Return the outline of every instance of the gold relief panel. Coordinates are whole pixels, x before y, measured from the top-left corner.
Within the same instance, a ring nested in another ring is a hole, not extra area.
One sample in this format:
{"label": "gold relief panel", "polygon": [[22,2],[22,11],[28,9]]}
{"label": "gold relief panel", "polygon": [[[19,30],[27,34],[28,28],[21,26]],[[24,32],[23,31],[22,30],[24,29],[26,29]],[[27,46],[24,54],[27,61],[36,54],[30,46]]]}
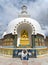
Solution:
{"label": "gold relief panel", "polygon": [[21,33],[20,44],[26,46],[24,45],[28,45],[30,43],[28,35],[28,32],[26,30],[22,30]]}

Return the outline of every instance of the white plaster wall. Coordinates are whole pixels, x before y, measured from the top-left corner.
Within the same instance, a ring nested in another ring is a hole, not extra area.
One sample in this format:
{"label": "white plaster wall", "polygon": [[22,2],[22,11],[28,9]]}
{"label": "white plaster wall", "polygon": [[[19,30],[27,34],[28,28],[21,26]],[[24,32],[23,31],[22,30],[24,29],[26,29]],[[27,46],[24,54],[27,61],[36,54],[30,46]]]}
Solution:
{"label": "white plaster wall", "polygon": [[[7,34],[11,33],[14,34],[15,25],[17,29],[17,25],[20,23],[24,22],[24,18],[28,24],[28,22],[35,27],[35,33],[40,33],[41,31],[41,26],[40,25],[36,20],[29,18],[21,17],[23,18],[18,18],[11,21],[8,26],[6,32]],[[17,31],[16,32],[17,34]]]}

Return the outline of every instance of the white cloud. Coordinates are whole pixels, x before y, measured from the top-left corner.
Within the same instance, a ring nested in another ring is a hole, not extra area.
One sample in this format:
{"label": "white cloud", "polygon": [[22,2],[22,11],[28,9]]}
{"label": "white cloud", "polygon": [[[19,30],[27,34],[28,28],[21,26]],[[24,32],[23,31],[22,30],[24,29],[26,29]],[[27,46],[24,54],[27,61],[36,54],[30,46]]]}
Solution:
{"label": "white cloud", "polygon": [[4,25],[2,24],[4,23],[0,22],[0,26]]}
{"label": "white cloud", "polygon": [[[5,29],[6,31],[6,26],[8,25],[5,25],[9,23],[9,22],[17,17],[19,12],[20,12],[21,6],[24,4],[26,4],[28,8],[28,11],[32,18],[36,19],[40,24],[42,28],[43,28],[44,27],[44,29],[45,29],[44,32],[46,32],[45,35],[47,33],[47,36],[48,34],[47,31],[48,32],[48,27],[45,27],[44,26],[45,25],[46,26],[48,26],[48,0],[0,0],[0,24],[2,27],[1,28],[1,32],[3,33]],[[3,22],[3,26],[2,24]],[[43,25],[42,25],[42,24],[43,24]]]}

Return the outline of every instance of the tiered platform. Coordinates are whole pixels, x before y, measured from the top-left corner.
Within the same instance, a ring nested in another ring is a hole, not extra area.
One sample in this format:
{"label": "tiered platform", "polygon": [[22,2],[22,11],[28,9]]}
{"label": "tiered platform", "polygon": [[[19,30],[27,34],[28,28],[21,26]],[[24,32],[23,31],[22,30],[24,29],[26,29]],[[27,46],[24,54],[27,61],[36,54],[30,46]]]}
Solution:
{"label": "tiered platform", "polygon": [[18,57],[19,58],[21,56],[18,56],[18,53],[22,51],[24,49],[25,49],[32,54],[31,55],[31,56],[28,57],[35,58],[40,57],[48,53],[48,48],[9,48],[5,47],[7,48],[1,47],[0,50],[0,55],[4,56],[13,57],[17,58]]}

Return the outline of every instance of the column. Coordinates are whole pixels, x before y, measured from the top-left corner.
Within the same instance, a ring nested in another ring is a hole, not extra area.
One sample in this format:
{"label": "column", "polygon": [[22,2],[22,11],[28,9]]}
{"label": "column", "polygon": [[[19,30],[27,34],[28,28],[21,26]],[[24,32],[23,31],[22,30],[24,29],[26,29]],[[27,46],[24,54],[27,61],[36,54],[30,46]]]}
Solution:
{"label": "column", "polygon": [[16,36],[14,38],[14,42],[13,43],[15,49],[17,46],[17,34],[13,35]]}
{"label": "column", "polygon": [[36,35],[33,35],[31,36],[32,40],[32,48],[36,47],[35,46],[35,39]]}
{"label": "column", "polygon": [[[32,48],[35,48],[35,41],[36,35],[32,35]],[[36,49],[32,49],[32,55],[33,53],[32,57],[36,58]]]}

